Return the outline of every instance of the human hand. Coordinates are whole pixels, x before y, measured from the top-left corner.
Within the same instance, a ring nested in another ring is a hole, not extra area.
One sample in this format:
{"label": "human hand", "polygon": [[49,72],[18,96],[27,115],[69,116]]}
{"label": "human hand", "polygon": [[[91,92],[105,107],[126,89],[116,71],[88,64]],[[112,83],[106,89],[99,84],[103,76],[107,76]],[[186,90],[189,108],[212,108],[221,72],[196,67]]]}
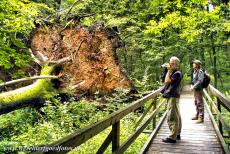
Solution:
{"label": "human hand", "polygon": [[170,67],[169,66],[168,71],[170,74],[173,72],[173,69]]}
{"label": "human hand", "polygon": [[192,84],[190,87],[191,92],[192,91],[194,90],[194,86]]}

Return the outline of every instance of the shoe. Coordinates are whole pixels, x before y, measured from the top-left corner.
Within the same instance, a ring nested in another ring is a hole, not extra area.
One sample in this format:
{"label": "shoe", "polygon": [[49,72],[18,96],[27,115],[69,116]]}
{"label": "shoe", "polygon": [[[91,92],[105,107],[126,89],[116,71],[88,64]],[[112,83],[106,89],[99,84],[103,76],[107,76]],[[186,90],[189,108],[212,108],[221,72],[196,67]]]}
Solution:
{"label": "shoe", "polygon": [[198,118],[198,120],[194,123],[199,124],[204,122],[203,118]]}
{"label": "shoe", "polygon": [[198,120],[198,116],[194,116],[191,120]]}
{"label": "shoe", "polygon": [[162,139],[163,142],[168,143],[176,143],[176,140],[174,140],[170,138],[169,138]]}
{"label": "shoe", "polygon": [[178,134],[176,139],[178,140],[181,140],[181,136],[179,135]]}

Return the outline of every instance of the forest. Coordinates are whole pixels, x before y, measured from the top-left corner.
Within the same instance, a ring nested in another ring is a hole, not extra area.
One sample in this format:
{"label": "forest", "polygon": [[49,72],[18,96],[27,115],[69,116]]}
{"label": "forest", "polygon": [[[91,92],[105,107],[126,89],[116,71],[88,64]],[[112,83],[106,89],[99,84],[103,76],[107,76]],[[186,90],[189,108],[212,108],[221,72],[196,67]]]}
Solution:
{"label": "forest", "polygon": [[[201,61],[203,69],[210,75],[212,85],[230,99],[230,0],[224,0],[118,0],[0,0],[0,7],[0,140],[0,153],[32,153],[30,147],[50,144],[74,132],[98,121],[148,94],[153,90],[162,86],[162,64],[169,61],[170,57],[177,56],[181,62],[180,68],[183,75],[183,85],[191,84],[192,64],[193,60],[197,59]],[[105,139],[111,129],[111,127],[74,149],[69,153],[95,153]],[[135,130],[135,123],[147,107],[143,107],[125,117],[121,122],[121,143]],[[143,133],[138,138],[124,153],[138,153],[148,139],[148,134]],[[223,108],[223,114],[230,126],[230,112]],[[225,141],[230,150],[230,138],[226,136]],[[160,116],[166,110],[165,106],[160,109]],[[111,153],[111,145],[104,153]]]}

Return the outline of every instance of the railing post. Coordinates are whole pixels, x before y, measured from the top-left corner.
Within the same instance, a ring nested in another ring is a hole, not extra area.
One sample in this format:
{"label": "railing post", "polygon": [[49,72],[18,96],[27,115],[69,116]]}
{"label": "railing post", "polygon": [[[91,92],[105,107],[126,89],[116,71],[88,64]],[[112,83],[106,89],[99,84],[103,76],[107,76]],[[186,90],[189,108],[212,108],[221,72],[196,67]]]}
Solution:
{"label": "railing post", "polygon": [[[152,124],[153,129],[151,130],[154,130],[156,126],[156,115],[153,117]],[[155,98],[153,101],[153,112],[156,108],[157,104],[156,105],[157,102]]]}
{"label": "railing post", "polygon": [[[212,97],[212,101],[214,97],[210,90],[210,86],[206,89],[207,91],[207,92],[210,97],[211,99]],[[213,104],[211,102],[207,101],[208,104],[209,102],[210,108],[211,113],[214,113],[213,110]],[[214,115],[215,114],[213,114],[213,115]]]}
{"label": "railing post", "polygon": [[112,125],[112,152],[114,152],[119,149],[120,143],[120,121],[116,122],[116,123]]}
{"label": "railing post", "polygon": [[[217,98],[217,106],[220,113],[221,115],[221,102],[219,98]],[[221,134],[223,135],[222,123],[221,123],[220,119],[218,119],[219,129]]]}

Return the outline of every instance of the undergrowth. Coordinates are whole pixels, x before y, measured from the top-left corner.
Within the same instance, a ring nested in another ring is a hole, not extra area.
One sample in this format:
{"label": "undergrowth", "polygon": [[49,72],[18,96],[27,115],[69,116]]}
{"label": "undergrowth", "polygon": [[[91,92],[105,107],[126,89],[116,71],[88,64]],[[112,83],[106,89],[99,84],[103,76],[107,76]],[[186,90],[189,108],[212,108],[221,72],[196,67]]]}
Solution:
{"label": "undergrowth", "polygon": [[[93,100],[85,100],[87,99],[76,100],[72,97],[63,102],[59,96],[46,101],[44,106],[38,109],[28,107],[5,114],[0,116],[0,153],[30,153],[27,148],[32,147],[48,145],[86,126],[96,122],[125,106],[132,100],[139,98],[142,94],[137,94],[137,96],[128,95],[127,91],[118,90],[110,96],[108,96],[101,98],[97,98]],[[95,153],[107,136],[111,129],[110,127],[105,130],[80,146],[70,152],[71,153]],[[135,125],[145,107],[142,108],[142,109],[128,115],[121,120],[121,144],[135,131]],[[141,134],[130,148],[125,153],[138,153],[150,134]],[[110,146],[105,153],[111,153],[111,144]]]}

